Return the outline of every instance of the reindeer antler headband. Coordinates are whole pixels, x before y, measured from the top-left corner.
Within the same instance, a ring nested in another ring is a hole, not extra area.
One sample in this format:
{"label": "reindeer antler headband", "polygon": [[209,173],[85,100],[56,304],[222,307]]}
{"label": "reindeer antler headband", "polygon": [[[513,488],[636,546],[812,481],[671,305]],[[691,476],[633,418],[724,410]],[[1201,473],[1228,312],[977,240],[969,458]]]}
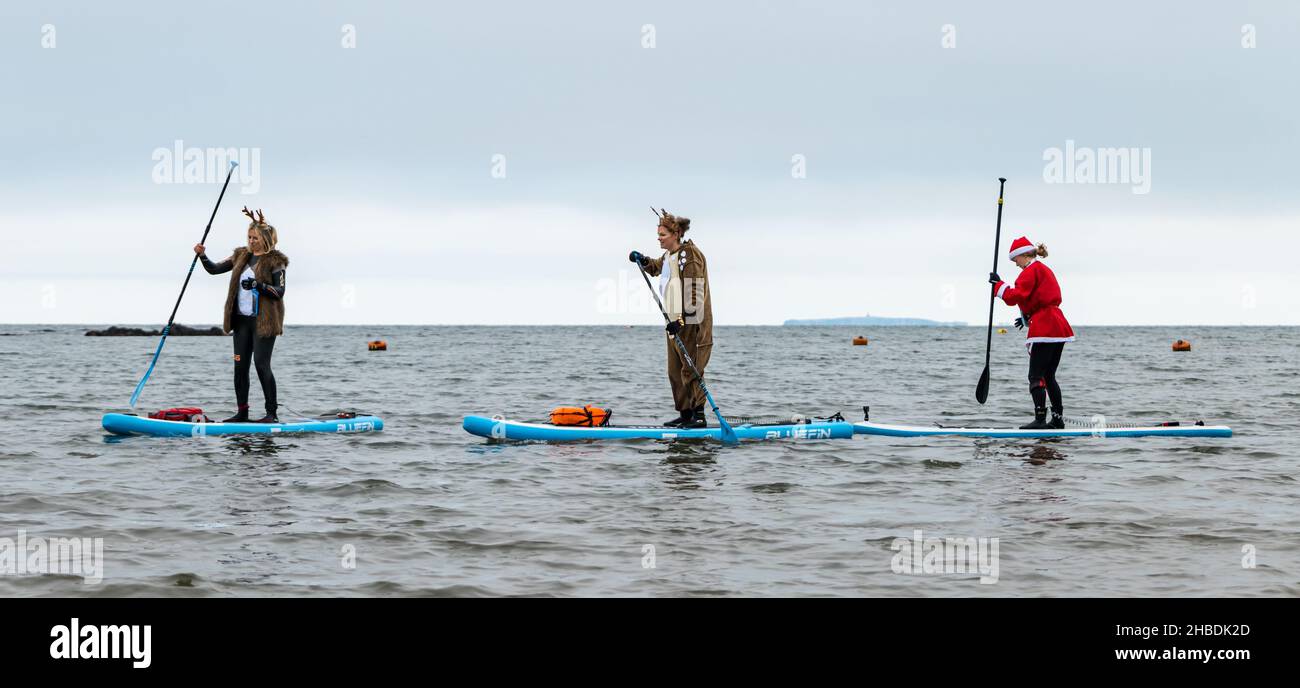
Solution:
{"label": "reindeer antler headband", "polygon": [[245,205],[242,212],[246,215],[255,223],[260,225],[264,225],[268,224],[261,209],[256,210],[256,215],[251,211]]}
{"label": "reindeer antler headband", "polygon": [[665,209],[661,208],[657,210],[651,205],[651,209],[660,220],[660,224],[674,231],[678,230],[680,226],[678,222],[677,217],[667,212]]}

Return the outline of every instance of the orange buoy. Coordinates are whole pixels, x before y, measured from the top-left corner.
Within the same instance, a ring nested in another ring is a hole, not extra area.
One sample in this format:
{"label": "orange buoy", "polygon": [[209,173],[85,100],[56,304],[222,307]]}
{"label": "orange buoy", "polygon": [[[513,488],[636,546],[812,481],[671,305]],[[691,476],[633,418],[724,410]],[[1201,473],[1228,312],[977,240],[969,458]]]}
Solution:
{"label": "orange buoy", "polygon": [[374,341],[368,342],[368,349],[371,351],[387,351],[387,345],[386,341],[382,340],[376,340]]}
{"label": "orange buoy", "polygon": [[868,345],[869,342],[867,338],[862,336],[856,336],[852,341],[852,345]]}
{"label": "orange buoy", "polygon": [[1185,340],[1180,339],[1174,342],[1172,346],[1172,350],[1177,352],[1180,351],[1191,351],[1191,343]]}

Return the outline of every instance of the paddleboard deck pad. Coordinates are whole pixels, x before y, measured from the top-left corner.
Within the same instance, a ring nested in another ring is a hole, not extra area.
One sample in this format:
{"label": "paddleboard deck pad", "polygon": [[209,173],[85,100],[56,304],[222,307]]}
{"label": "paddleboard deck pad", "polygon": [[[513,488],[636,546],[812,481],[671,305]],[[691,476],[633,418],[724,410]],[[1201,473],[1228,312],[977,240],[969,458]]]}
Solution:
{"label": "paddleboard deck pad", "polygon": [[859,434],[878,435],[899,437],[946,436],[1005,438],[1086,437],[1108,438],[1160,436],[1167,437],[1232,437],[1232,429],[1226,426],[1211,426],[1200,424],[1191,424],[1148,426],[1124,426],[1068,427],[1061,429],[1025,430],[1011,428],[982,428],[894,425],[863,421],[854,424],[854,431]]}
{"label": "paddleboard deck pad", "polygon": [[280,423],[257,423],[253,422],[233,423],[201,423],[156,419],[128,414],[110,413],[103,416],[102,425],[105,430],[116,435],[141,435],[165,437],[188,437],[263,434],[330,433],[353,433],[379,431],[383,430],[383,420],[370,414],[344,418],[332,416],[312,419],[301,419]]}
{"label": "paddleboard deck pad", "polygon": [[[721,440],[721,429],[717,427],[686,429],[657,426],[558,426],[547,423],[512,421],[500,417],[466,416],[463,422],[463,429],[471,434],[491,439],[506,440],[563,441],[647,439],[671,440],[680,439],[708,439]],[[792,439],[797,440],[836,439],[850,439],[854,433],[853,425],[845,421],[815,421],[800,423],[772,424],[741,424],[732,426],[738,438],[744,440]]]}

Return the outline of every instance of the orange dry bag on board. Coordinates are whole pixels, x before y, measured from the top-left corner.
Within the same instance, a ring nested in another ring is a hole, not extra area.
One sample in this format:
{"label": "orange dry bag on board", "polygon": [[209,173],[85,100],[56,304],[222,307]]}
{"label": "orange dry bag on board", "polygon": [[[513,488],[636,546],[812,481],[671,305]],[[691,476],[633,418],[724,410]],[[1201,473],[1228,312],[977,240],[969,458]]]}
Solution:
{"label": "orange dry bag on board", "polygon": [[594,427],[608,425],[613,410],[603,409],[588,405],[581,407],[560,407],[553,410],[550,415],[551,424],[559,426],[579,426]]}

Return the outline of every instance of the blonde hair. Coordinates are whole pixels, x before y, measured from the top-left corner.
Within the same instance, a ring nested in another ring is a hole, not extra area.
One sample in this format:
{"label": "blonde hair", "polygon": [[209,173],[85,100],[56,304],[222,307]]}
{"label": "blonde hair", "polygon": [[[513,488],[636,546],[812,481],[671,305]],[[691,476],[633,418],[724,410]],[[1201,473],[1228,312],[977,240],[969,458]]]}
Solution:
{"label": "blonde hair", "polygon": [[250,218],[250,222],[249,229],[256,230],[266,251],[274,250],[278,242],[278,235],[276,230],[273,226],[266,222],[263,212],[259,208],[255,213],[251,211],[245,206],[242,212]]}
{"label": "blonde hair", "polygon": [[276,229],[270,224],[253,222],[248,228],[257,230],[265,250],[268,251],[275,249],[278,242],[278,235]]}
{"label": "blonde hair", "polygon": [[1048,256],[1048,252],[1044,243],[1039,243],[1036,248],[1035,255],[1039,257],[1044,257],[1044,258]]}

